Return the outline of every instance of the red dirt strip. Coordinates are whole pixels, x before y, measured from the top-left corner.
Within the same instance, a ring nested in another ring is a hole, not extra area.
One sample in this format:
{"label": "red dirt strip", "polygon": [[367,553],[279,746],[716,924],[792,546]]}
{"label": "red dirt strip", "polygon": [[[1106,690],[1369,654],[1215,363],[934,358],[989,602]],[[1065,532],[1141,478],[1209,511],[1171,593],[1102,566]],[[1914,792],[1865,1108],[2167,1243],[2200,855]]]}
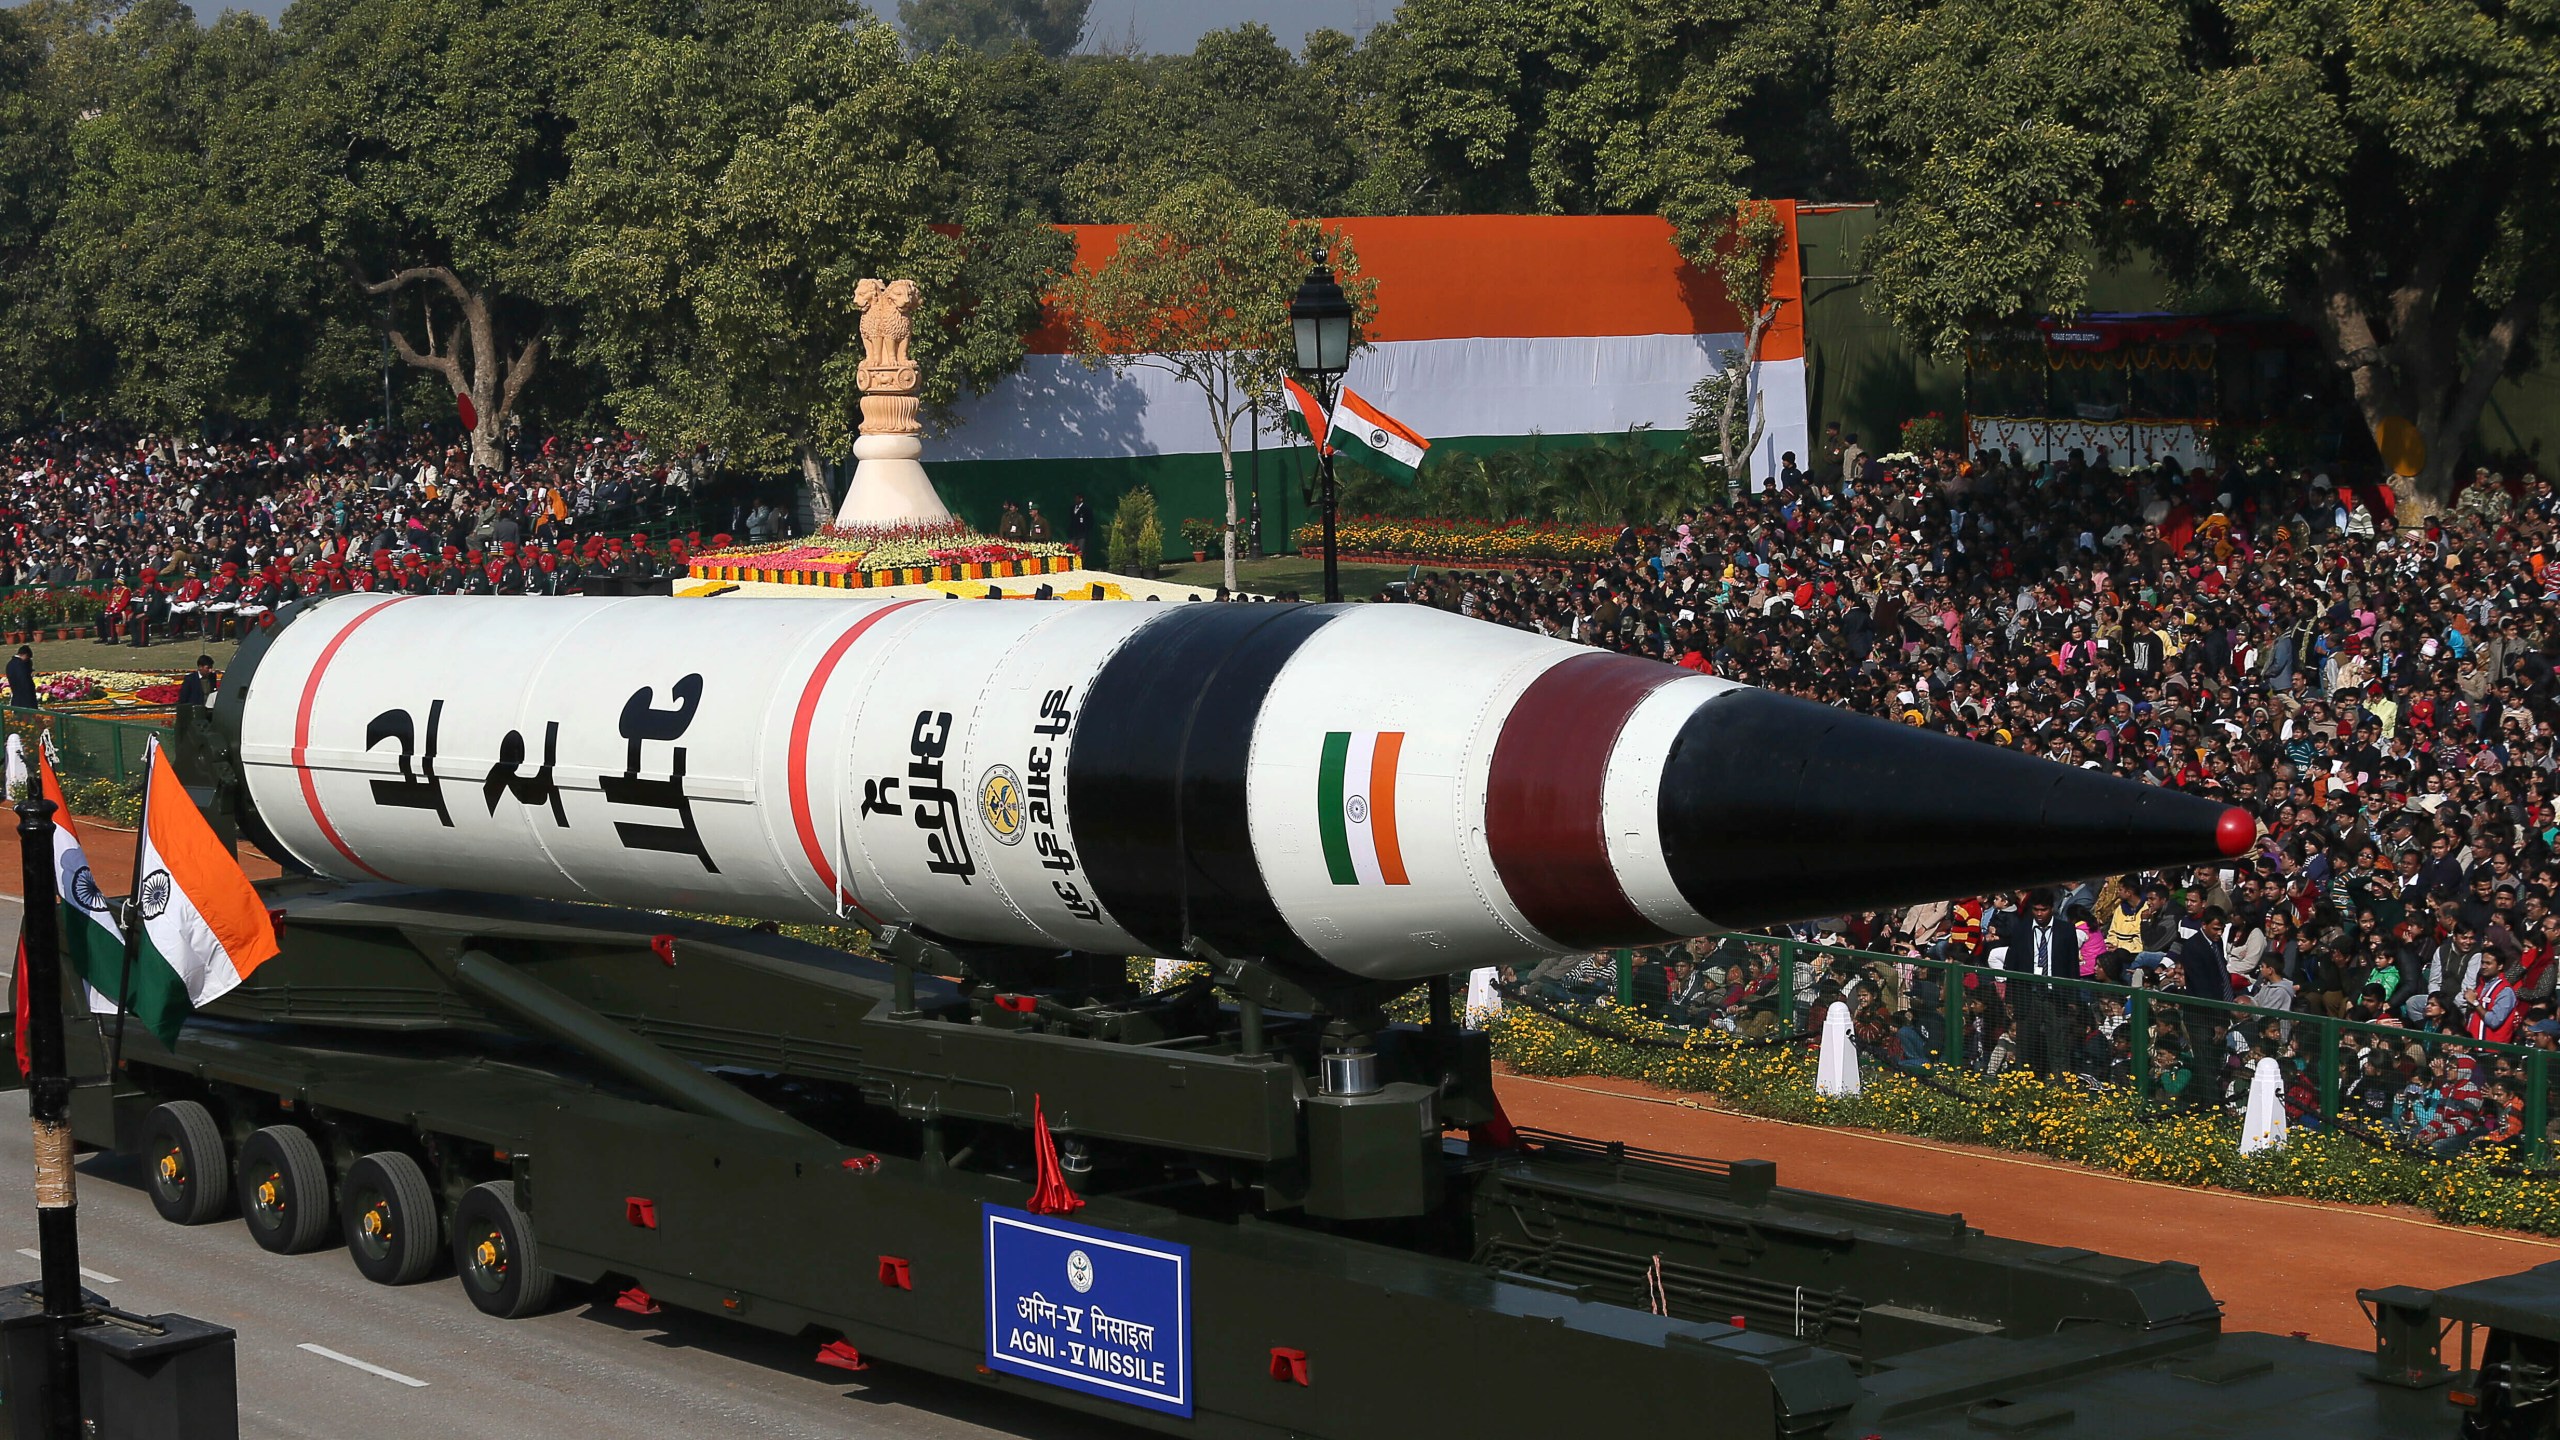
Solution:
{"label": "red dirt strip", "polygon": [[1780,1184],[1919,1209],[1962,1213],[1968,1223],[1996,1235],[2147,1260],[2182,1260],[2197,1264],[2232,1329],[2308,1333],[2315,1341],[2369,1349],[2373,1335],[2354,1299],[2357,1288],[2404,1284],[2433,1289],[2560,1260],[2560,1240],[2440,1224],[2414,1208],[2349,1206],[2174,1186],[2113,1175],[2042,1157],[1860,1131],[1793,1124],[1707,1108],[1707,1100],[1598,1076],[1556,1081],[1504,1074],[1497,1083],[1502,1102],[1516,1124],[1702,1157],[1774,1159]]}

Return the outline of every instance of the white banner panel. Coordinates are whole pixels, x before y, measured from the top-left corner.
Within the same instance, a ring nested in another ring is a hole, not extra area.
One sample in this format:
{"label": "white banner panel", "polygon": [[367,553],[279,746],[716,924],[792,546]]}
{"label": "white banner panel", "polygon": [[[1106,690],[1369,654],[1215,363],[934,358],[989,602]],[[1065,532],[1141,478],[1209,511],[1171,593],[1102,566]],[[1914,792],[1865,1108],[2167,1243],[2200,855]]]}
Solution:
{"label": "white banner panel", "polygon": [[[1348,380],[1363,396],[1426,437],[1620,434],[1639,424],[1674,432],[1687,426],[1690,387],[1717,369],[1717,356],[1742,344],[1739,335],[1650,335],[1595,337],[1495,337],[1382,342],[1356,356]],[[1160,369],[1088,370],[1071,356],[1033,355],[994,391],[963,401],[955,430],[928,443],[926,461],[1035,460],[1213,453],[1218,447],[1203,393]],[[1769,422],[1758,470],[1771,474],[1780,451],[1807,452],[1803,361],[1763,362],[1759,385]],[[1265,411],[1269,435],[1280,435],[1276,412]]]}

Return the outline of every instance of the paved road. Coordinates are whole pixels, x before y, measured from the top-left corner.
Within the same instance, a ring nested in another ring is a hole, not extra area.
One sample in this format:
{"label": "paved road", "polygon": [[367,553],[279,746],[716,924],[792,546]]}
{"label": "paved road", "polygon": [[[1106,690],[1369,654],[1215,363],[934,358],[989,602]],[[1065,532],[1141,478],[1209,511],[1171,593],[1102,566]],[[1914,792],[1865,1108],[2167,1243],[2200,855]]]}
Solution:
{"label": "paved road", "polygon": [[[91,1156],[80,1164],[79,1208],[83,1266],[97,1273],[90,1286],[118,1309],[183,1313],[237,1329],[243,1435],[264,1440],[343,1440],[368,1435],[456,1440],[607,1435],[710,1437],[893,1437],[897,1440],[985,1440],[1002,1435],[1057,1440],[1134,1440],[1138,1433],[945,1379],[886,1368],[857,1377],[814,1365],[809,1344],[675,1311],[643,1318],[582,1298],[553,1313],[516,1322],[495,1321],[474,1310],[450,1276],[395,1290],[364,1281],[340,1249],[286,1258],[262,1251],[235,1220],[190,1229],[161,1221],[141,1188],[140,1165],[123,1157]],[[15,1096],[0,1097],[0,1284],[36,1278],[37,1262],[16,1252],[35,1245],[28,1137]],[[14,955],[18,905],[0,900],[0,956]]]}

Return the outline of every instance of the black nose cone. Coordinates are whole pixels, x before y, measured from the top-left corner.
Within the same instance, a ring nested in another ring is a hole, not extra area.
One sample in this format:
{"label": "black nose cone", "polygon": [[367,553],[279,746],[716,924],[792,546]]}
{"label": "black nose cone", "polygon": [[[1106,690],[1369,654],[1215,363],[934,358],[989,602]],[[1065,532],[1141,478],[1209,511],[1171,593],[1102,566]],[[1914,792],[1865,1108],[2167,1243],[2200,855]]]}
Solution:
{"label": "black nose cone", "polygon": [[1659,814],[1664,855],[1686,900],[1720,926],[1744,927],[2239,855],[2255,840],[2255,818],[2235,807],[1766,691],[1744,689],[1704,702],[1686,724],[1665,766]]}

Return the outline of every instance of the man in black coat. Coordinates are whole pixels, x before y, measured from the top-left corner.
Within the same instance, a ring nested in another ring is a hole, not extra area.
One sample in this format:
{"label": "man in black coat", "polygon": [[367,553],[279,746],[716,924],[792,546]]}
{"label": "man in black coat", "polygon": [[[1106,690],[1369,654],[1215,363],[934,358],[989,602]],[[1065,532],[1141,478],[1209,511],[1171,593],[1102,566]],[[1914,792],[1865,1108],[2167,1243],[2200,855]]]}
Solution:
{"label": "man in black coat", "polygon": [[[2007,950],[2003,968],[2010,974],[2049,977],[2057,982],[2078,977],[2077,927],[2057,913],[2053,892],[2040,889],[2027,893],[2021,912],[2002,919],[1997,931]],[[2017,1024],[2021,1058],[2039,1075],[2063,1074],[2068,1068],[2072,1002],[2063,983],[2028,982],[2008,986]]]}
{"label": "man in black coat", "polygon": [[31,647],[22,644],[5,666],[10,706],[22,709],[38,709],[39,701],[36,686]]}
{"label": "man in black coat", "polygon": [[[2209,907],[2199,919],[2196,931],[2173,942],[2168,952],[2177,965],[2175,981],[2163,987],[2168,991],[2202,999],[2229,1002],[2233,996],[2224,948],[2227,913],[2219,907]],[[2211,1108],[2221,1103],[2228,1052],[2217,1042],[2216,1023],[2228,1013],[2199,1007],[2180,1007],[2181,1024],[2189,1040],[2191,1080],[2182,1098],[2200,1108]]]}
{"label": "man in black coat", "polygon": [[182,682],[177,703],[181,706],[204,706],[210,704],[220,684],[220,677],[209,655],[200,654],[195,661],[195,667]]}

